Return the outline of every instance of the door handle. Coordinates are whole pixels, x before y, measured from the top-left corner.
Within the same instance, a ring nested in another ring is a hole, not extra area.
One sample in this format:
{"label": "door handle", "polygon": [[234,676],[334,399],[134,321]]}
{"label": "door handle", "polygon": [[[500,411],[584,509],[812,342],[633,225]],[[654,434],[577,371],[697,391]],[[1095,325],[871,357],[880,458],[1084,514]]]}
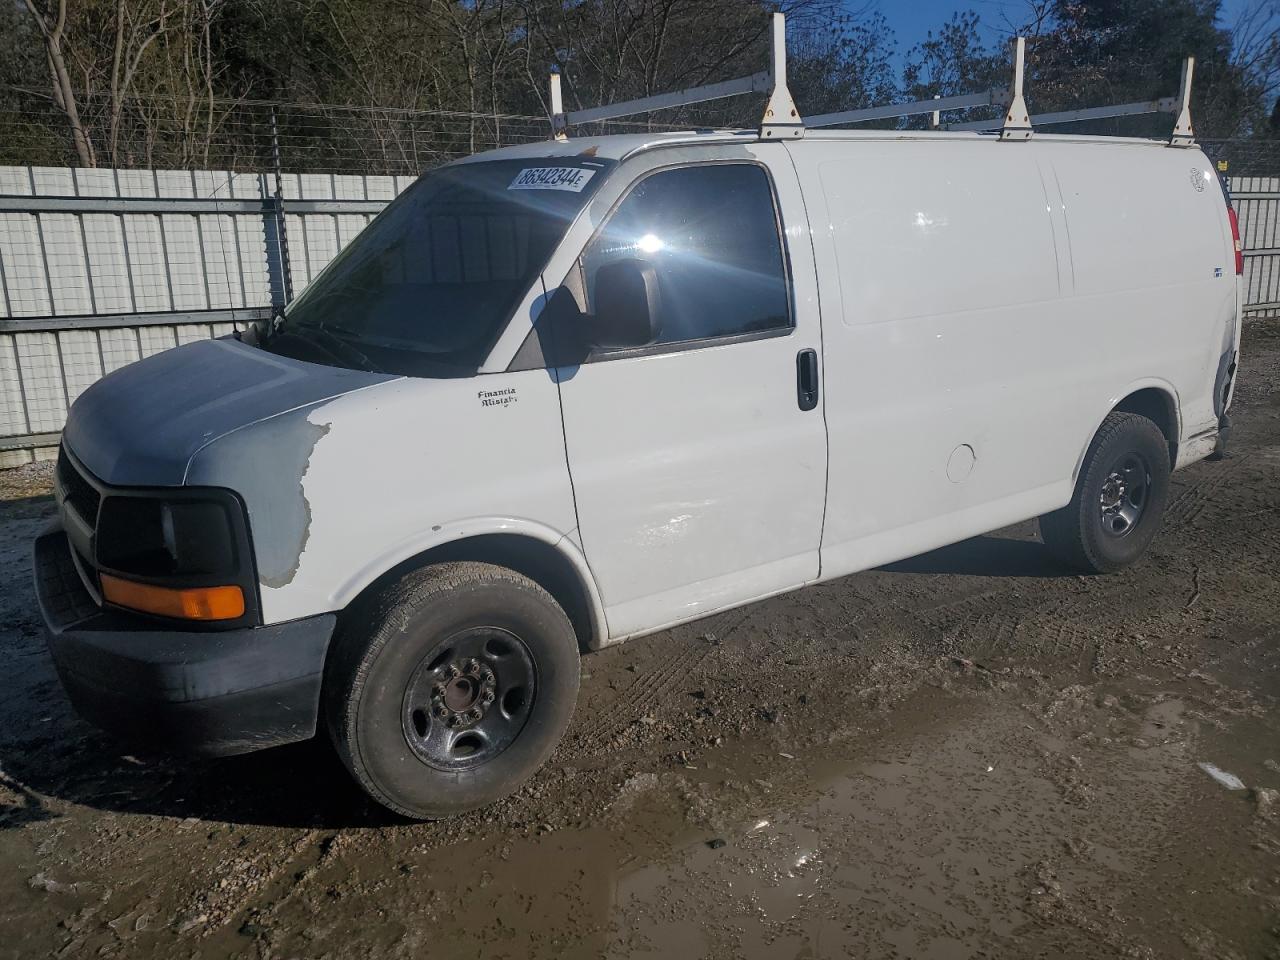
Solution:
{"label": "door handle", "polygon": [[819,386],[818,361],[816,349],[808,348],[800,351],[796,356],[798,405],[800,410],[805,411],[813,410],[817,406],[819,398]]}

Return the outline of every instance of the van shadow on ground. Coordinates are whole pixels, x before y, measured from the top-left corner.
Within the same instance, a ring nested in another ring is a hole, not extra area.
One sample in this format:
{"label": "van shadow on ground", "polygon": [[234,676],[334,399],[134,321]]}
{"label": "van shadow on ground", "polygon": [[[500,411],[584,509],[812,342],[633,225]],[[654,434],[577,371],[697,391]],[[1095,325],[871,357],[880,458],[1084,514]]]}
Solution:
{"label": "van shadow on ground", "polygon": [[969,576],[1041,578],[1075,576],[1079,573],[1069,568],[1051,554],[1041,542],[1024,539],[1011,539],[995,535],[983,535],[879,568],[883,572],[895,573]]}
{"label": "van shadow on ground", "polygon": [[[369,801],[354,785],[325,740],[320,739],[239,757],[211,759],[167,756],[148,753],[93,730],[74,715],[56,717],[57,727],[65,729],[67,743],[60,748],[28,743],[15,752],[12,740],[0,747],[5,774],[0,777],[0,831],[66,815],[65,804],[85,806],[99,811],[251,825],[308,828],[333,828],[382,825],[402,821]],[[68,704],[57,712],[71,713]]]}

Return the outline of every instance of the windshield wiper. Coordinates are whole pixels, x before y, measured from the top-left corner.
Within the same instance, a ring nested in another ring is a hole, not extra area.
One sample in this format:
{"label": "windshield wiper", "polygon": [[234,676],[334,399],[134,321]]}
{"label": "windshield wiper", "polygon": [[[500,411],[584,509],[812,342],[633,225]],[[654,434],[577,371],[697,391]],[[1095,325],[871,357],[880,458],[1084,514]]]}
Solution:
{"label": "windshield wiper", "polygon": [[[286,335],[290,333],[300,338],[309,340],[338,360],[348,360],[353,358],[360,368],[368,372],[383,373],[387,372],[377,365],[345,338],[337,336],[326,327],[292,323],[281,327],[279,334]],[[336,350],[326,344],[336,344],[340,350]],[[353,331],[344,331],[351,335]]]}

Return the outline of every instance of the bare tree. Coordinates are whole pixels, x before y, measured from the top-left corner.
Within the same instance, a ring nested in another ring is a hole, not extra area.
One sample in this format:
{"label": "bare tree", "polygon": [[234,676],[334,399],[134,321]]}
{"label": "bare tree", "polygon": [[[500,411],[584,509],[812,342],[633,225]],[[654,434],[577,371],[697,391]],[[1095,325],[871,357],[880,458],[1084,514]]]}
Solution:
{"label": "bare tree", "polygon": [[169,3],[164,0],[154,7],[131,0],[116,0],[114,39],[111,58],[108,147],[112,163],[117,163],[120,152],[120,139],[127,99],[132,91],[134,80],[145,55],[156,39],[167,33],[173,10]]}
{"label": "bare tree", "polygon": [[37,0],[25,0],[27,8],[35,20],[45,44],[46,55],[50,71],[54,101],[65,116],[71,132],[73,143],[81,165],[87,167],[97,166],[93,144],[82,122],[74,88],[68,70],[64,48],[65,32],[67,21],[67,0],[58,0],[52,9],[37,3]]}
{"label": "bare tree", "polygon": [[[1268,104],[1274,103],[1274,116],[1280,120],[1280,0],[1251,0],[1240,11],[1231,29],[1232,39],[1232,63],[1240,72],[1245,82],[1253,88],[1264,115]],[[1256,126],[1261,126],[1264,121],[1263,116],[1258,116]],[[1280,133],[1280,123],[1267,123],[1278,128],[1273,132]]]}

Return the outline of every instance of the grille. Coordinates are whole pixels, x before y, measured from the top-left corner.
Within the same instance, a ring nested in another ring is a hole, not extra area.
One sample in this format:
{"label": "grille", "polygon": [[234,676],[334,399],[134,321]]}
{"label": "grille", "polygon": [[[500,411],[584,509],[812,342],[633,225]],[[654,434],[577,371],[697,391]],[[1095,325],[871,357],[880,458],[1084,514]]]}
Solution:
{"label": "grille", "polygon": [[65,450],[60,448],[56,467],[57,479],[64,493],[65,500],[70,503],[83,520],[91,526],[95,525],[101,498],[96,489],[88,483],[66,454]]}
{"label": "grille", "polygon": [[38,592],[55,627],[64,627],[88,618],[99,611],[92,594],[88,591],[72,557],[65,535],[60,533],[39,538],[35,546],[35,568]]}

